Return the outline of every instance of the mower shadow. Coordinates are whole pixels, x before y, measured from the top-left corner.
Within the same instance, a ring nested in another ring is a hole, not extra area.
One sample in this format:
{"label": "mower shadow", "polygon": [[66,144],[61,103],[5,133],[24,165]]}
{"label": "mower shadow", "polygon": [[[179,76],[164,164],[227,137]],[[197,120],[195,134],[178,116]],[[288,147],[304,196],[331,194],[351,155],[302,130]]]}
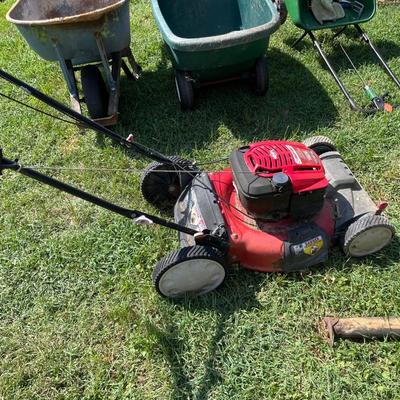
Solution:
{"label": "mower shadow", "polygon": [[124,136],[133,132],[138,141],[167,154],[190,154],[192,150],[206,147],[228,129],[239,141],[248,142],[267,138],[282,139],[289,134],[301,132],[305,135],[318,129],[332,124],[338,116],[337,111],[327,93],[306,67],[291,57],[274,48],[270,49],[267,54],[269,62],[270,82],[270,89],[266,97],[256,97],[246,82],[238,82],[222,85],[205,87],[196,92],[197,103],[195,111],[183,113],[180,109],[175,91],[174,74],[162,46],[160,50],[162,55],[157,71],[144,71],[140,80],[132,83],[123,78],[121,83],[120,124],[115,129]]}
{"label": "mower shadow", "polygon": [[233,268],[226,281],[224,287],[213,293],[205,296],[183,300],[175,304],[176,307],[187,310],[191,313],[211,311],[218,315],[213,335],[207,347],[207,356],[202,365],[197,366],[205,370],[200,381],[194,387],[186,371],[184,355],[186,344],[179,336],[179,327],[172,320],[169,301],[160,305],[159,310],[162,315],[162,330],[153,324],[147,324],[148,333],[157,340],[157,350],[161,351],[162,355],[169,365],[173,381],[173,391],[170,397],[174,399],[187,398],[198,400],[206,399],[214,387],[222,382],[223,378],[218,372],[218,365],[223,363],[224,352],[221,348],[228,324],[232,317],[239,311],[250,311],[262,307],[257,299],[257,295],[265,280],[265,275],[250,273],[239,268]]}

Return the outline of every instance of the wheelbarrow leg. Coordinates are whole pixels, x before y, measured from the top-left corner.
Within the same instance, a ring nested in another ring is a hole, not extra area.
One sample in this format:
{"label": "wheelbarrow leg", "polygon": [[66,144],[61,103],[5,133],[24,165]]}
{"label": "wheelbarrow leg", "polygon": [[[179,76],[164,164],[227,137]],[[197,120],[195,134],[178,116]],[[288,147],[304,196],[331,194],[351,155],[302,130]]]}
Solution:
{"label": "wheelbarrow leg", "polygon": [[141,72],[142,70],[141,66],[137,63],[130,48],[126,48],[122,53],[122,56],[127,58],[130,66],[131,66],[132,70],[132,72],[129,68],[127,64],[123,59],[122,63],[122,68],[129,80],[138,80]]}
{"label": "wheelbarrow leg", "polygon": [[72,109],[80,114],[82,112],[80,104],[79,95],[76,83],[73,66],[71,60],[65,60],[62,55],[61,51],[56,42],[53,42],[58,58],[62,72],[63,72],[64,78],[67,84],[68,90],[70,94]]}
{"label": "wheelbarrow leg", "polygon": [[121,66],[125,74],[129,80],[135,80],[137,79],[137,75],[134,75],[129,68],[125,61],[126,60],[122,60],[122,62]]}
{"label": "wheelbarrow leg", "polygon": [[304,31],[302,35],[292,44],[292,48],[294,48],[306,37],[309,32],[308,31]]}
{"label": "wheelbarrow leg", "polygon": [[109,115],[115,115],[118,111],[119,100],[120,88],[120,74],[122,63],[122,57],[120,52],[112,53],[112,66],[111,71],[112,77],[116,85],[115,96],[110,96],[108,111]]}
{"label": "wheelbarrow leg", "polygon": [[[118,109],[119,91],[117,79],[114,79],[114,74],[115,72],[113,66],[111,71],[110,69],[109,60],[105,46],[104,42],[100,33],[96,33],[95,36],[97,45],[101,59],[101,61],[105,74],[109,90],[109,95],[108,116],[116,116]],[[119,68],[117,72],[118,78],[120,69],[120,63],[119,63]]]}
{"label": "wheelbarrow leg", "polygon": [[338,31],[334,33],[333,38],[334,39],[340,36],[347,28],[347,26],[342,27],[339,31]]}
{"label": "wheelbarrow leg", "polygon": [[338,76],[335,70],[331,64],[325,53],[323,51],[321,45],[316,38],[312,32],[311,31],[307,33],[310,37],[312,41],[314,46],[323,60],[340,89],[348,101],[350,105],[351,108],[356,111],[363,111],[357,105],[353,99],[348,92],[343,83]]}
{"label": "wheelbarrow leg", "polygon": [[96,33],[95,36],[97,45],[101,59],[102,66],[103,66],[106,77],[107,82],[109,86],[110,91],[110,95],[112,95],[112,91],[113,92],[117,90],[116,83],[113,78],[112,74],[110,70],[107,52],[105,47],[104,42],[100,33]]}
{"label": "wheelbarrow leg", "polygon": [[363,41],[368,44],[371,49],[378,59],[381,64],[381,65],[398,87],[400,90],[400,82],[391,69],[387,64],[381,55],[378,50],[371,41],[368,36],[362,29],[358,24],[354,25],[360,36]]}

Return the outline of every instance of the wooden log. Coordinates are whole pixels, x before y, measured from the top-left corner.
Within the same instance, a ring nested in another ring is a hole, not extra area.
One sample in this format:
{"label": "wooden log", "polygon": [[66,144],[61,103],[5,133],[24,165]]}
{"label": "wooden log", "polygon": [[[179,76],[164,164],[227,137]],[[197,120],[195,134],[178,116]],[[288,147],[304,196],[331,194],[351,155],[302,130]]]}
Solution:
{"label": "wooden log", "polygon": [[332,346],[336,337],[352,339],[358,339],[362,338],[373,339],[381,339],[387,337],[400,338],[400,318],[396,317],[380,317],[364,318],[360,317],[356,318],[345,318],[341,319],[332,317],[324,317],[323,324],[329,341]]}

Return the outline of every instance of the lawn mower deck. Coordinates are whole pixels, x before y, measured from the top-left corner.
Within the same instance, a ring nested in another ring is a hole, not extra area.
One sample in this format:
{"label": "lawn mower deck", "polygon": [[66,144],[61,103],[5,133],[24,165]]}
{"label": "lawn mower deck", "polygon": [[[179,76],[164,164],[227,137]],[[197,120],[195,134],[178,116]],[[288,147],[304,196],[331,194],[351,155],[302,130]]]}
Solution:
{"label": "lawn mower deck", "polygon": [[[329,139],[324,137],[313,137],[303,143],[276,141],[260,142],[233,152],[230,158],[231,168],[218,172],[200,174],[184,189],[174,208],[175,222],[201,232],[208,232],[225,239],[229,244],[217,257],[202,255],[203,269],[202,280],[193,283],[194,269],[187,265],[188,249],[198,248],[196,236],[178,233],[182,249],[160,261],[153,277],[157,290],[165,296],[174,297],[182,294],[182,285],[193,291],[204,293],[217,287],[223,281],[222,272],[215,268],[215,261],[225,265],[237,263],[248,269],[263,272],[290,272],[302,270],[326,261],[331,247],[340,243],[346,255],[360,257],[375,253],[390,243],[395,230],[381,213],[384,207],[378,207],[361,186]],[[207,282],[202,288],[195,283]],[[204,258],[213,262],[208,265]],[[183,264],[179,269],[180,260]]]}

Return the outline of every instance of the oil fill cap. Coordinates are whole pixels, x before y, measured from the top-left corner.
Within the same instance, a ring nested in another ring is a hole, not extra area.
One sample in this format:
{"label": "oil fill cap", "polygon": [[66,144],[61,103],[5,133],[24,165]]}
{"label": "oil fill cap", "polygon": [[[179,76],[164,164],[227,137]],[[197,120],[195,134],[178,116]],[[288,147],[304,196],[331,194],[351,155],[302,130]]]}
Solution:
{"label": "oil fill cap", "polygon": [[289,184],[289,176],[284,173],[280,172],[273,175],[272,180],[273,185],[278,188],[283,188]]}

